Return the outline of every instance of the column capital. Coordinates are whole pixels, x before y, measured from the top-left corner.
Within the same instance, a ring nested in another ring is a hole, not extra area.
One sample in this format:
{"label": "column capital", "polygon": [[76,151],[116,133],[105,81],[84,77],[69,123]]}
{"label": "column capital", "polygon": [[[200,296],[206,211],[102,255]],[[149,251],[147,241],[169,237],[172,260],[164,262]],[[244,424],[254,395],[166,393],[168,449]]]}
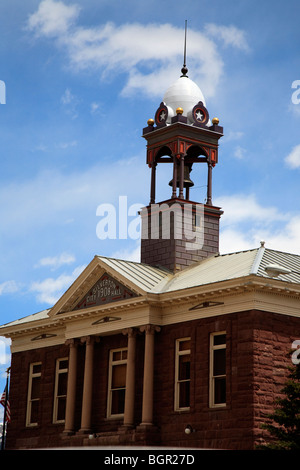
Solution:
{"label": "column capital", "polygon": [[156,325],[148,324],[149,325],[144,325],[140,327],[140,331],[143,332],[145,332],[147,334],[154,334],[155,332],[159,332],[161,331],[161,327]]}
{"label": "column capital", "polygon": [[97,343],[100,342],[100,337],[98,336],[88,335],[80,338],[80,341],[82,344],[85,343],[88,345],[89,344],[91,344],[95,342]]}
{"label": "column capital", "polygon": [[133,337],[137,335],[139,333],[137,329],[130,327],[132,328],[127,328],[122,330],[122,334],[125,336],[127,335],[129,337]]}
{"label": "column capital", "polygon": [[78,340],[75,338],[69,338],[71,339],[67,339],[65,342],[65,345],[71,347],[69,348],[73,347],[77,347],[78,345]]}

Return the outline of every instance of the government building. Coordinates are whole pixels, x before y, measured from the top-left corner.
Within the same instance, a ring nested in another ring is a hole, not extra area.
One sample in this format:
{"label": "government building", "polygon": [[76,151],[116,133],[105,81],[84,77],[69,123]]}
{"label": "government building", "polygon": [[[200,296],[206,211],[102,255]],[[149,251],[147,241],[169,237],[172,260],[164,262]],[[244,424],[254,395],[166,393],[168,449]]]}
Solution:
{"label": "government building", "polygon": [[[150,198],[148,207],[141,208],[141,263],[96,256],[52,308],[1,326],[0,335],[11,339],[10,422],[7,430],[6,449],[134,446],[242,450],[252,450],[267,437],[261,426],[273,409],[287,376],[291,360],[288,354],[294,341],[300,338],[300,256],[268,249],[264,242],[248,251],[219,255],[219,231],[223,209],[213,205],[213,172],[217,170],[219,151],[223,130],[217,118],[211,118],[201,90],[188,76],[185,65],[178,79],[166,92],[153,117],[142,131],[146,146],[146,163],[149,168]],[[173,178],[170,182],[170,200],[156,201],[156,172],[162,164],[171,165]],[[198,164],[205,168],[207,191],[205,202],[193,201],[191,172]]]}

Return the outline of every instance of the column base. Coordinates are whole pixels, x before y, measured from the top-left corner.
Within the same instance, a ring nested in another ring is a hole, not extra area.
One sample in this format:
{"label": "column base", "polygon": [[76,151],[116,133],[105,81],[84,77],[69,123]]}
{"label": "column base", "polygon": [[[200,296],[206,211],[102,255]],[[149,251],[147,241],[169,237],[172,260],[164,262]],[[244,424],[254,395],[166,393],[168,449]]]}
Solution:
{"label": "column base", "polygon": [[88,434],[92,434],[92,431],[89,429],[81,429],[75,434],[81,435]]}
{"label": "column base", "polygon": [[69,430],[64,430],[62,433],[63,436],[70,436],[75,434],[75,431]]}

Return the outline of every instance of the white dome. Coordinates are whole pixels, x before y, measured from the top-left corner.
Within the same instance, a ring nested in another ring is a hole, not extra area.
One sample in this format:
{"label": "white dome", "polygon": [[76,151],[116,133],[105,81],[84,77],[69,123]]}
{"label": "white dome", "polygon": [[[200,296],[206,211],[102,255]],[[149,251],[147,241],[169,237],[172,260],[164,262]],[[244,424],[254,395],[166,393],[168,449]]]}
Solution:
{"label": "white dome", "polygon": [[200,101],[202,101],[204,106],[206,106],[204,97],[199,87],[192,80],[185,76],[179,78],[176,82],[171,85],[165,93],[163,100],[164,103],[173,110],[175,116],[176,114],[176,109],[180,106],[183,110],[183,115],[189,117],[190,114],[194,106]]}

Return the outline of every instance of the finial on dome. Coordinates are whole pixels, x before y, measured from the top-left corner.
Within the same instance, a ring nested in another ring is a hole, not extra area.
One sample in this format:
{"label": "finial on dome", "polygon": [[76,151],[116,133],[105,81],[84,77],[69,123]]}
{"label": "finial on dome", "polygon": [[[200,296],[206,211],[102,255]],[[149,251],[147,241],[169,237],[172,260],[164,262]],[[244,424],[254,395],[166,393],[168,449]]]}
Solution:
{"label": "finial on dome", "polygon": [[186,46],[187,28],[187,20],[185,20],[185,33],[184,50],[184,61],[183,66],[181,70],[182,74],[181,77],[187,77],[187,74],[188,70],[186,66]]}

